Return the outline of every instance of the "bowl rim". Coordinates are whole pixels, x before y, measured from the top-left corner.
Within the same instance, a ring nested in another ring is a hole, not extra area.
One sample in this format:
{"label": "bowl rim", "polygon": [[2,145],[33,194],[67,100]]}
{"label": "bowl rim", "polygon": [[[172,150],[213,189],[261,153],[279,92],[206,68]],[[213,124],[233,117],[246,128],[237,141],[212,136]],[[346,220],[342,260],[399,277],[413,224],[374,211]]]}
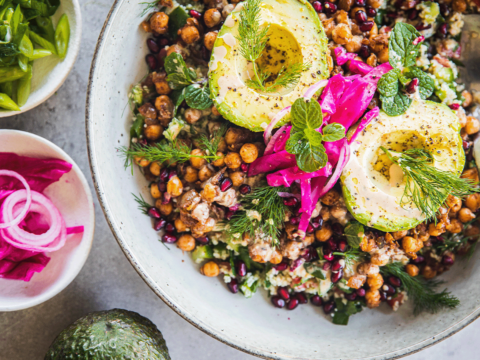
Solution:
{"label": "bowl rim", "polygon": [[[198,320],[194,315],[177,307],[164,290],[157,286],[147,274],[141,264],[137,263],[128,246],[122,237],[121,232],[117,227],[108,207],[104,189],[97,172],[98,165],[95,151],[94,136],[94,121],[93,106],[90,105],[93,100],[92,94],[94,86],[94,81],[99,64],[100,54],[106,39],[106,35],[111,26],[116,13],[125,0],[115,0],[107,16],[97,41],[90,69],[86,101],[86,119],[85,123],[86,131],[87,149],[92,178],[99,202],[106,219],[107,223],[125,256],[140,276],[156,295],[162,299],[164,303],[185,320],[206,334],[227,345],[250,355],[269,360],[282,360],[293,359],[291,356],[267,352],[261,349],[238,344],[226,336]],[[421,341],[415,344],[383,354],[369,356],[350,360],[390,360],[399,359],[411,355],[436,344],[455,334],[480,317],[480,305],[475,310],[449,327],[445,329],[433,337]],[[300,360],[309,360],[304,358],[294,358]]]}
{"label": "bowl rim", "polygon": [[76,35],[75,39],[70,38],[68,51],[73,51],[73,56],[69,65],[68,63],[68,68],[65,72],[62,77],[55,77],[57,84],[47,93],[41,98],[35,102],[26,106],[22,107],[20,111],[0,111],[0,118],[18,115],[26,112],[40,105],[49,99],[53,95],[57,92],[59,88],[63,85],[73,68],[76,62],[79,52],[81,43],[82,33],[82,18],[80,5],[78,0],[71,0],[73,7],[73,12],[76,18],[76,24],[75,31]]}
{"label": "bowl rim", "polygon": [[55,291],[45,296],[44,293],[31,299],[19,306],[0,307],[0,311],[7,312],[27,309],[41,304],[51,299],[56,296],[66,288],[78,275],[88,259],[92,246],[95,230],[95,213],[92,192],[84,173],[72,158],[61,148],[52,142],[38,135],[20,130],[8,129],[0,129],[0,135],[17,134],[32,139],[41,143],[53,150],[62,156],[64,160],[72,164],[72,169],[77,175],[87,197],[90,222],[92,226],[90,233],[84,233],[82,241],[88,241],[88,248],[81,260],[74,269],[70,271],[69,276],[64,281],[64,285]]}

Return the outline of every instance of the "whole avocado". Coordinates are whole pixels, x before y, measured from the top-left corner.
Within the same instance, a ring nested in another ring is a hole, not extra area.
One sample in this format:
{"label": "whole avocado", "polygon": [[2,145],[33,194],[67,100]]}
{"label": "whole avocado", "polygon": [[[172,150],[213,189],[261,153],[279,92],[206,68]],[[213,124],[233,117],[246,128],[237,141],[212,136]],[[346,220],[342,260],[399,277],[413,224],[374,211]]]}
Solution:
{"label": "whole avocado", "polygon": [[113,309],[106,311],[93,312],[79,319],[61,332],[50,346],[44,360],[99,360],[122,359],[128,360],[132,359],[153,360],[171,360],[166,343],[160,331],[150,320],[134,312],[121,309]]}

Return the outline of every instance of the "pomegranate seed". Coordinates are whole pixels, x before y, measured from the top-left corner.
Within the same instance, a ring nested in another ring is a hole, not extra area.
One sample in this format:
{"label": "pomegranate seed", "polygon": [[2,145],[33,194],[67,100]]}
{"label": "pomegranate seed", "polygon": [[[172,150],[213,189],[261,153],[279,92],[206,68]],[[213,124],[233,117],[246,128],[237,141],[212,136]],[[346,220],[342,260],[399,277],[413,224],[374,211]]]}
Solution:
{"label": "pomegranate seed", "polygon": [[374,24],[374,22],[372,21],[365,21],[363,24],[359,25],[359,29],[363,32],[365,32],[369,31],[373,28]]}
{"label": "pomegranate seed", "polygon": [[332,14],[336,12],[337,10],[337,5],[333,3],[329,2],[325,2],[324,5],[325,13],[330,14]]}
{"label": "pomegranate seed", "polygon": [[302,258],[299,258],[297,259],[292,262],[289,270],[292,271],[293,271],[305,262],[306,261]]}
{"label": "pomegranate seed", "polygon": [[315,1],[313,4],[313,6],[316,12],[320,13],[321,11],[322,13],[322,5],[319,1]]}
{"label": "pomegranate seed", "polygon": [[367,14],[362,10],[360,10],[355,13],[355,18],[357,22],[361,24],[367,21]]}
{"label": "pomegranate seed", "polygon": [[313,228],[312,224],[309,223],[307,227],[307,228],[306,232],[308,233],[312,233],[314,230],[314,226]]}
{"label": "pomegranate seed", "polygon": [[331,281],[334,283],[336,283],[343,278],[343,270],[341,269],[337,272],[333,272],[331,277]]}
{"label": "pomegranate seed", "polygon": [[419,23],[419,24],[415,26],[416,30],[420,31],[429,29],[433,26],[430,24],[426,25],[422,23]]}
{"label": "pomegranate seed", "polygon": [[298,199],[295,197],[288,197],[290,198],[285,198],[283,201],[284,205],[292,207],[297,205],[298,203]]}
{"label": "pomegranate seed", "polygon": [[330,270],[332,266],[332,263],[328,261],[324,263],[322,267],[323,270],[326,271]]}
{"label": "pomegranate seed", "polygon": [[415,93],[417,87],[419,82],[418,78],[415,78],[411,80],[406,87],[406,89],[407,93],[411,94]]}
{"label": "pomegranate seed", "polygon": [[274,269],[278,271],[279,272],[286,270],[288,268],[288,264],[284,262],[283,262],[279,264],[274,266]]}
{"label": "pomegranate seed", "polygon": [[229,210],[236,212],[240,207],[241,206],[240,203],[235,204],[234,206],[230,207],[229,206]]}
{"label": "pomegranate seed", "polygon": [[335,307],[335,303],[332,301],[333,302],[328,302],[323,305],[323,309],[326,315],[332,313]]}
{"label": "pomegranate seed", "polygon": [[230,281],[227,285],[230,291],[235,294],[236,293],[238,293],[239,289],[238,283],[237,280],[233,278]]}
{"label": "pomegranate seed", "polygon": [[460,108],[460,104],[456,103],[455,103],[448,105],[450,109],[454,110],[458,110]]}
{"label": "pomegranate seed", "polygon": [[163,195],[162,200],[162,204],[168,204],[171,200],[172,197],[171,196],[168,192],[164,192]]}
{"label": "pomegranate seed", "polygon": [[366,292],[364,288],[361,288],[356,290],[356,294],[360,297],[364,297],[366,293]]}
{"label": "pomegranate seed", "polygon": [[319,216],[312,220],[312,225],[314,228],[315,229],[321,229],[323,225],[323,218],[320,216]]}
{"label": "pomegranate seed", "polygon": [[448,25],[449,24],[445,23],[441,25],[440,25],[438,29],[437,30],[437,35],[442,38],[446,37],[448,29]]}
{"label": "pomegranate seed", "polygon": [[196,241],[201,244],[204,245],[210,244],[209,243],[209,238],[205,236],[203,237],[196,238]]}
{"label": "pomegranate seed", "polygon": [[290,299],[290,295],[288,291],[287,287],[279,287],[277,290],[278,295],[283,299],[286,300]]}
{"label": "pomegranate seed", "polygon": [[142,146],[146,146],[147,145],[147,141],[146,139],[142,139],[137,142]]}
{"label": "pomegranate seed", "polygon": [[174,224],[170,222],[168,223],[166,223],[165,228],[166,231],[169,232],[174,232],[176,230]]}
{"label": "pomegranate seed", "polygon": [[315,295],[313,296],[312,296],[310,300],[313,305],[316,306],[322,306],[323,302],[320,296],[316,295]]}
{"label": "pomegranate seed", "polygon": [[290,219],[290,223],[294,225],[295,225],[299,223],[299,218],[297,217],[293,217],[291,218]]}
{"label": "pomegranate seed", "polygon": [[318,253],[314,247],[310,246],[308,248],[307,246],[308,259],[310,259],[306,261],[315,261],[319,259]]}
{"label": "pomegranate seed", "polygon": [[177,241],[177,237],[171,233],[165,233],[162,238],[162,241],[165,243],[175,243]]}
{"label": "pomegranate seed", "polygon": [[361,47],[358,54],[363,58],[365,59],[369,57],[370,55],[370,51],[367,45],[361,45]]}
{"label": "pomegranate seed", "polygon": [[225,218],[228,220],[232,220],[231,219],[236,212],[237,211],[233,211],[230,209],[228,209],[225,214]]}
{"label": "pomegranate seed", "polygon": [[385,292],[381,291],[380,292],[380,300],[382,301],[386,301],[387,299],[387,294]]}
{"label": "pomegranate seed", "polygon": [[333,233],[337,234],[338,235],[342,235],[343,233],[343,226],[341,224],[337,223],[336,223],[332,225],[332,229]]}
{"label": "pomegranate seed", "polygon": [[421,263],[425,261],[425,258],[422,256],[417,256],[417,258],[412,261],[416,264],[417,264]]}
{"label": "pomegranate seed", "polygon": [[168,180],[169,178],[169,180],[175,176],[177,176],[177,171],[175,169],[171,169],[169,172]]}
{"label": "pomegranate seed", "polygon": [[332,238],[331,238],[326,242],[326,246],[332,251],[335,251],[337,249],[337,245],[336,241]]}
{"label": "pomegranate seed", "polygon": [[162,170],[161,168],[160,174],[159,176],[161,181],[166,182],[169,178],[169,170],[167,168],[163,168]]}
{"label": "pomegranate seed", "polygon": [[354,301],[356,299],[357,295],[354,291],[353,293],[349,294],[345,294],[345,298],[350,301]]}
{"label": "pomegranate seed", "polygon": [[242,171],[247,173],[249,168],[249,164],[243,163],[242,163],[240,167]]}
{"label": "pomegranate seed", "polygon": [[235,269],[237,274],[242,277],[246,276],[247,272],[247,268],[245,263],[243,261],[239,260],[235,262]]}
{"label": "pomegranate seed", "polygon": [[287,309],[290,310],[294,310],[299,304],[299,300],[295,298],[292,298],[287,304]]}
{"label": "pomegranate seed", "polygon": [[408,19],[411,20],[415,20],[418,16],[418,11],[415,9],[411,9],[408,13]]}
{"label": "pomegranate seed", "polygon": [[382,289],[386,294],[390,295],[394,295],[396,292],[395,286],[394,288],[393,286],[386,284],[385,283],[382,287]]}
{"label": "pomegranate seed", "polygon": [[285,305],[285,300],[283,299],[279,296],[272,296],[271,301],[274,306],[278,308],[283,308]]}
{"label": "pomegranate seed", "polygon": [[157,184],[160,192],[162,192],[162,193],[166,191],[166,183],[162,182],[158,182]]}
{"label": "pomegranate seed", "polygon": [[452,257],[447,255],[444,255],[442,259],[442,263],[447,266],[453,265],[454,263],[454,261]]}
{"label": "pomegranate seed", "polygon": [[332,252],[327,250],[324,254],[324,259],[328,261],[332,261],[334,260],[334,256]]}
{"label": "pomegranate seed", "polygon": [[150,69],[150,70],[154,70],[157,69],[158,65],[157,60],[154,55],[150,54],[147,54],[145,58],[146,62]]}
{"label": "pomegranate seed", "polygon": [[308,303],[308,299],[304,292],[300,292],[296,294],[295,297],[299,302],[301,304],[306,304]]}
{"label": "pomegranate seed", "polygon": [[364,7],[366,3],[366,1],[364,0],[355,0],[354,5],[356,7]]}
{"label": "pomegranate seed", "polygon": [[443,3],[441,3],[440,6],[440,11],[443,17],[448,17],[450,14],[450,10],[447,4]]}
{"label": "pomegranate seed", "polygon": [[170,44],[170,43],[169,39],[166,38],[162,38],[158,40],[159,45],[162,47],[164,47]]}
{"label": "pomegranate seed", "polygon": [[465,141],[463,141],[462,145],[464,149],[464,150],[468,150],[470,148],[471,144],[469,142]]}
{"label": "pomegranate seed", "polygon": [[154,226],[154,230],[157,231],[158,231],[165,227],[166,223],[166,220],[164,219],[159,219],[155,221]]}
{"label": "pomegranate seed", "polygon": [[332,265],[332,271],[338,272],[340,270],[344,267],[344,260],[342,259],[338,259],[334,261]]}
{"label": "pomegranate seed", "polygon": [[245,184],[244,184],[240,186],[239,191],[241,194],[245,195],[250,193],[251,191],[251,187],[249,185]]}
{"label": "pomegranate seed", "polygon": [[202,16],[202,14],[195,10],[190,10],[190,12],[189,12],[191,16],[197,19],[200,19]]}
{"label": "pomegranate seed", "polygon": [[389,12],[385,15],[389,18],[394,19],[398,18],[399,14],[398,16],[398,13],[394,12]]}
{"label": "pomegranate seed", "polygon": [[366,15],[367,13],[368,17],[372,17],[372,18],[376,16],[377,15],[377,11],[373,7],[367,6],[366,9]]}
{"label": "pomegranate seed", "polygon": [[413,40],[412,44],[415,45],[417,45],[425,40],[425,38],[422,34],[422,36],[420,36]]}
{"label": "pomegranate seed", "polygon": [[147,213],[150,217],[159,219],[161,216],[159,212],[156,208],[152,207],[153,208],[148,209]]}
{"label": "pomegranate seed", "polygon": [[150,38],[146,40],[147,46],[152,53],[157,54],[160,50],[160,48],[156,41],[153,39]]}
{"label": "pomegranate seed", "polygon": [[401,285],[402,284],[400,279],[394,276],[390,276],[388,279],[389,283],[394,286],[396,287],[400,287]]}
{"label": "pomegranate seed", "polygon": [[345,252],[348,244],[347,241],[342,239],[342,240],[339,241],[337,247],[339,252]]}
{"label": "pomegranate seed", "polygon": [[230,189],[233,185],[232,180],[229,178],[227,177],[223,179],[220,185],[220,188],[222,192],[224,192]]}

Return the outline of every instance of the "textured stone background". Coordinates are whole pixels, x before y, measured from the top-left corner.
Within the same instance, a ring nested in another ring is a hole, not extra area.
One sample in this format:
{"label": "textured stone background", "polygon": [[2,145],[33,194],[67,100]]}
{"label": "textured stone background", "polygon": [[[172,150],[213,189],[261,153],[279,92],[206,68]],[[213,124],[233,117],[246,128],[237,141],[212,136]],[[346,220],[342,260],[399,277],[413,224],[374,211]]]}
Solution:
{"label": "textured stone background", "polygon": [[[118,307],[136,311],[149,318],[159,326],[167,341],[172,359],[177,360],[191,359],[204,360],[220,359],[239,360],[256,359],[212,339],[186,322],[166,306],[147,286],[124,257],[109,229],[94,194],[96,210],[96,233],[92,251],[85,266],[75,281],[56,297],[41,305],[27,310],[0,314],[0,360],[41,360],[51,342],[62,329],[87,312]],[[90,180],[90,175],[85,142],[85,100],[91,59],[99,33],[111,5],[109,0],[80,0],[83,18],[83,30],[82,47],[74,69],[65,83],[55,95],[42,105],[22,115],[0,120],[0,128],[22,130],[35,133],[52,141],[71,155]],[[480,335],[480,320],[456,335],[433,347],[407,358],[411,360],[432,359],[438,360],[455,359],[479,359],[476,341]]]}

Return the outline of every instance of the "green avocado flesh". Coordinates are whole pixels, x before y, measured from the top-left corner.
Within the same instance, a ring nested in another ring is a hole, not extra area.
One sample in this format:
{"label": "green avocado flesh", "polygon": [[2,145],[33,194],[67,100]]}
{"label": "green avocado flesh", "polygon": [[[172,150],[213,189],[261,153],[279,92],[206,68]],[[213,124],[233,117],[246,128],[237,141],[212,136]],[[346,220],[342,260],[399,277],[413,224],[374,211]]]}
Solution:
{"label": "green avocado flesh", "polygon": [[433,165],[439,169],[452,172],[460,176],[465,163],[465,156],[460,135],[461,126],[457,117],[447,106],[429,101],[415,100],[405,114],[391,117],[381,111],[379,117],[373,120],[351,144],[349,161],[343,171],[341,178],[343,194],[348,210],[362,224],[387,232],[411,229],[425,220],[425,216],[415,205],[404,198],[401,205],[401,200],[405,187],[401,168],[389,160],[387,155],[379,148],[382,146],[391,151],[400,152],[413,148],[422,148],[428,150],[436,156]]}
{"label": "green avocado flesh", "polygon": [[119,309],[91,313],[79,319],[59,334],[50,347],[44,359],[49,360],[111,360],[133,359],[152,360],[171,360],[165,341],[161,333],[151,321],[135,312]]}
{"label": "green avocado flesh", "polygon": [[243,58],[239,50],[238,34],[239,20],[243,6],[241,2],[227,18],[220,31],[215,42],[209,66],[209,81],[212,98],[218,111],[228,120],[238,125],[254,131],[263,131],[277,113],[284,108],[293,104],[296,99],[302,96],[308,88],[319,81],[328,77],[327,46],[328,41],[318,15],[308,1],[302,0],[264,0],[261,4],[260,16],[262,24],[270,24],[270,29],[267,35],[269,39],[266,47],[260,58],[256,61],[257,65],[275,76],[282,68],[295,63],[305,63],[311,65],[309,70],[303,72],[297,84],[289,88],[281,89],[274,93],[260,93],[246,85],[246,81],[252,77],[252,64]]}

